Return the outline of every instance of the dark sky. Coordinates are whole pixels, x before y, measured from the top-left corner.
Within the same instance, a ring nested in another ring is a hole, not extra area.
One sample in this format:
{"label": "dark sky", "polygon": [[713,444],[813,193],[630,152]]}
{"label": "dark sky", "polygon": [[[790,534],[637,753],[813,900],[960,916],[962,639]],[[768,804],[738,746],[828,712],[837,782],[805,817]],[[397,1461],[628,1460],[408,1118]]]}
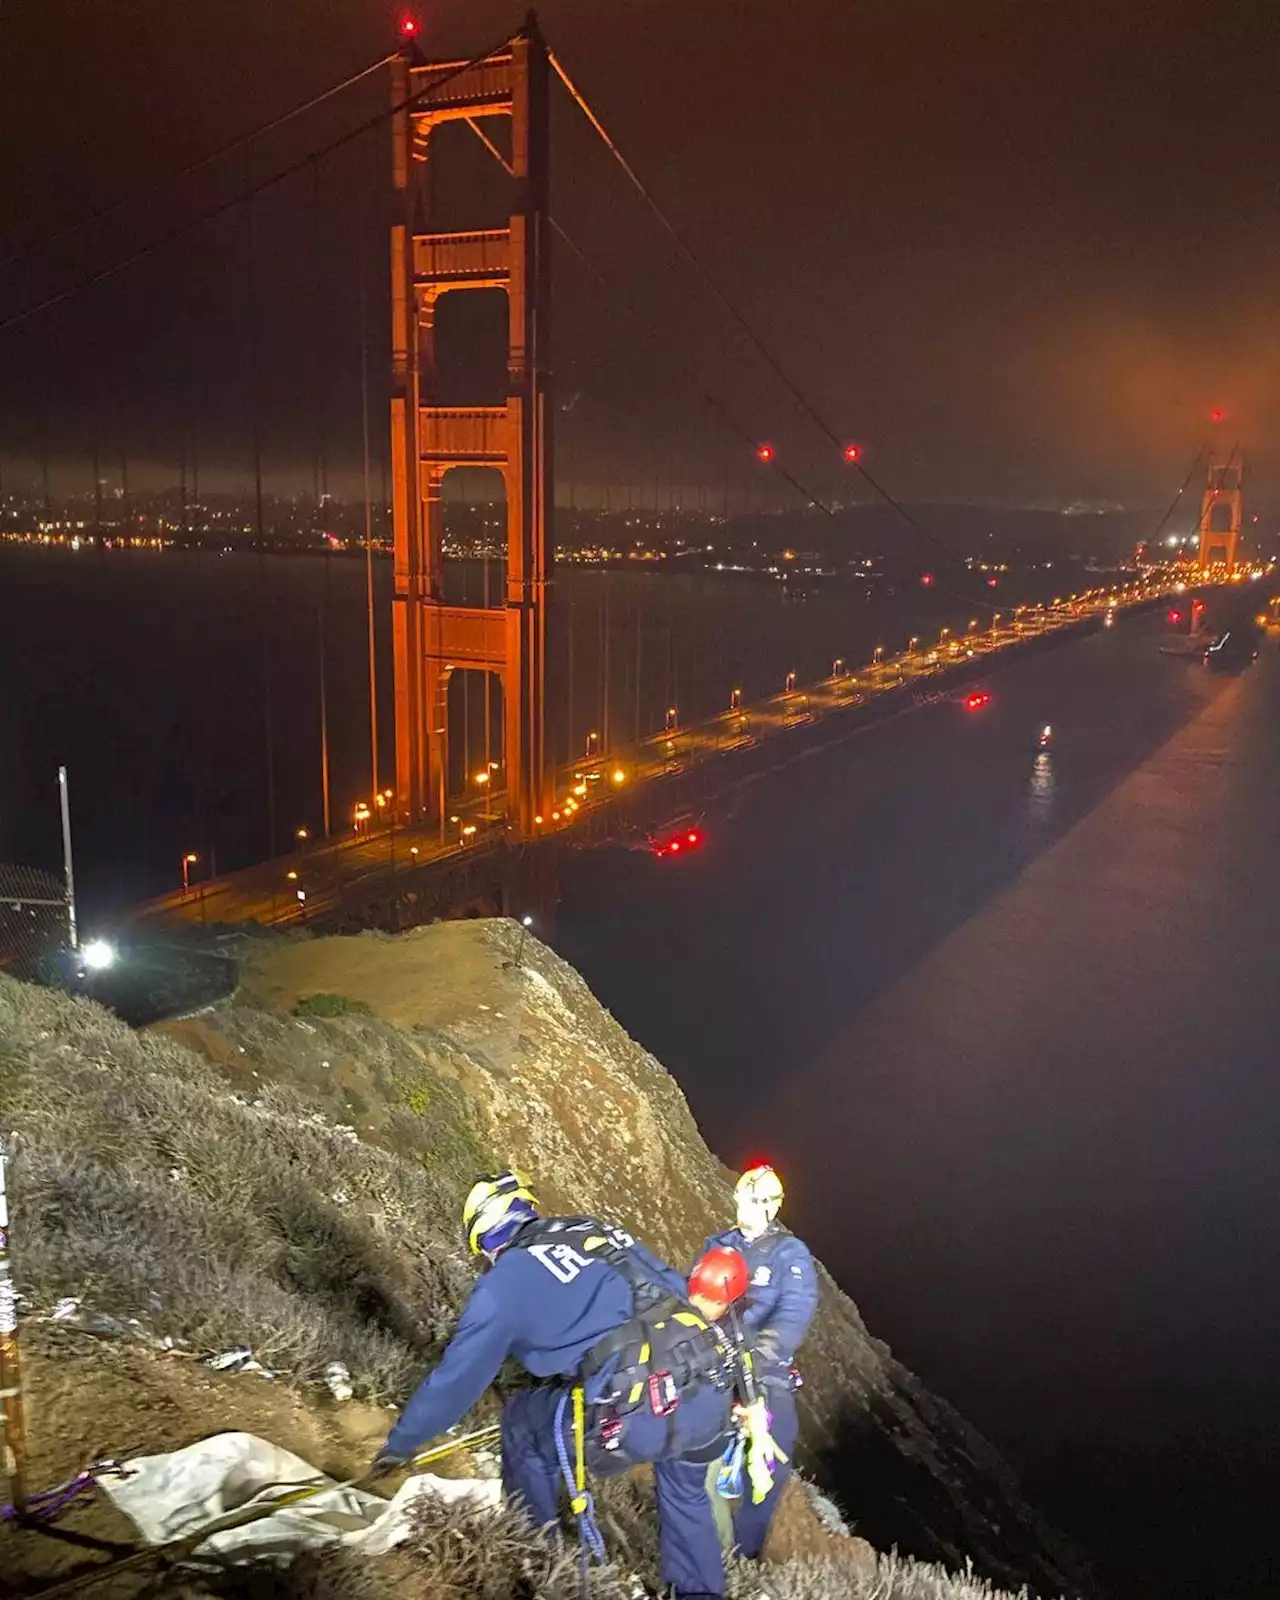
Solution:
{"label": "dark sky", "polygon": [[[547,0],[544,29],[674,219],[840,434],[863,442],[882,479],[902,497],[1049,504],[1085,499],[1153,505],[1169,498],[1221,404],[1225,445],[1243,440],[1256,497],[1269,497],[1276,474],[1280,145],[1273,136],[1280,22],[1266,0],[1035,0],[792,0],[774,7],[709,0]],[[400,9],[383,1],[213,0],[202,8],[152,0],[89,6],[59,0],[5,0],[0,9],[0,256],[195,156],[373,60],[391,43]],[[566,104],[556,113],[556,212],[618,284],[611,300],[562,262],[557,293],[561,397],[573,401],[560,468],[586,481],[726,483],[750,468],[686,386],[652,374],[686,364],[825,493],[841,489],[827,446],[734,340],[722,314],[671,256]],[[124,276],[0,339],[0,453],[30,460],[42,431],[72,477],[98,415],[105,451],[171,461],[183,430],[199,437],[204,458],[243,471],[250,428],[243,215],[201,229]],[[381,380],[383,258],[376,181],[382,155],[367,141],[322,166],[317,206],[307,175],[259,203],[254,302],[267,473],[309,479],[320,432],[334,472],[354,462],[359,426],[358,258],[366,257],[374,371]],[[0,276],[0,307],[7,313],[66,283],[85,261],[111,261],[244,182],[239,158]],[[518,25],[523,9],[493,0],[438,0],[420,15],[429,54],[469,54]],[[373,86],[255,150],[255,172],[271,171],[380,107]],[[484,346],[478,316],[461,337],[468,352]],[[639,326],[619,308],[639,302]]]}

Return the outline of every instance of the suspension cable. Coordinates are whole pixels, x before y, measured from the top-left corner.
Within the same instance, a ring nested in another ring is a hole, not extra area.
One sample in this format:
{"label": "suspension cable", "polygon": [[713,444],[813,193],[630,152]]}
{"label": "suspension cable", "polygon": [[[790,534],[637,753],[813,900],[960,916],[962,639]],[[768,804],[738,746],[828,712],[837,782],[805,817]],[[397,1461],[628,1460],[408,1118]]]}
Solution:
{"label": "suspension cable", "polygon": [[[677,361],[664,363],[664,371],[675,368],[736,441],[754,449],[757,441],[716,396],[707,389],[688,367]],[[621,299],[623,308],[630,320],[639,320],[640,314],[631,300],[607,277],[597,261],[582,248],[554,216],[549,216],[550,227],[599,286]],[[775,458],[769,469],[791,486],[802,499],[833,522],[840,521],[836,511],[788,469],[778,464]],[[950,559],[955,553],[917,523],[915,519],[864,470],[860,469],[871,487],[926,539],[942,548]],[[497,163],[511,176],[512,166],[495,143],[474,119],[467,118],[467,124]],[[961,595],[949,590],[938,589],[965,603],[994,612],[997,608],[984,598]]]}
{"label": "suspension cable", "polygon": [[189,177],[325,103],[389,64],[396,57],[392,54],[385,57],[252,130],[217,147],[203,156],[125,195],[120,196],[63,228],[0,259],[0,272],[21,263],[74,235],[83,235],[88,228],[104,220],[117,211],[140,203],[167,187]]}
{"label": "suspension cable", "polygon": [[187,221],[175,225],[125,258],[95,272],[89,272],[79,281],[0,321],[1,334],[59,306],[83,291],[118,275],[180,237],[222,216],[291,178],[367,134],[400,113],[426,103],[435,92],[454,79],[478,67],[511,43],[509,36],[493,47],[450,70],[423,89],[379,113],[258,182],[248,191],[242,191],[206,209]]}
{"label": "suspension cable", "polygon": [[[569,94],[676,247],[777,378],[827,439],[839,449],[845,444],[788,373],[778,358],[666,214],[608,133],[600,119],[570,77],[555,52],[549,51],[550,63]],[[921,536],[952,559],[955,553],[943,540],[922,525],[869,471],[859,458],[850,463],[862,476],[873,491]]]}
{"label": "suspension cable", "polygon": [[1158,540],[1178,505],[1206,451],[1206,445],[1201,444],[1181,484],[1152,534],[1148,536],[1148,542],[1153,543]]}
{"label": "suspension cable", "polygon": [[[548,216],[549,224],[557,236],[601,288],[619,295],[629,317],[638,321],[639,314],[633,304],[610,282],[599,265],[574,239],[554,216]],[[685,376],[694,388],[700,392],[700,397],[737,441],[752,445],[756,442],[746,428],[686,369]],[[778,473],[812,506],[833,519],[835,512],[813,492],[783,468],[777,468]],[[491,155],[510,176],[514,170],[499,148],[475,120],[467,118],[467,124]]]}

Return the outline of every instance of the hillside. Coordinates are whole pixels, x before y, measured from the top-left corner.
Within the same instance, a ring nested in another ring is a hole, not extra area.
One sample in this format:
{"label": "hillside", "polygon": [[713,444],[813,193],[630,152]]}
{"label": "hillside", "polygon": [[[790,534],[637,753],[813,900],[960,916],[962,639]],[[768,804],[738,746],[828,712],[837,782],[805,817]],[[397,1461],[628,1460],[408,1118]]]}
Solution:
{"label": "hillside", "polygon": [[[516,929],[503,922],[438,924],[401,937],[262,941],[246,951],[238,994],[197,1016],[137,1035],[96,1006],[0,979],[0,1116],[16,1137],[13,1244],[32,1360],[33,1478],[46,1482],[77,1469],[88,1455],[169,1448],[229,1427],[262,1433],[338,1474],[366,1463],[387,1425],[386,1405],[401,1401],[440,1349],[474,1274],[457,1233],[459,1199],[477,1170],[512,1163],[533,1174],[548,1207],[610,1215],[672,1260],[686,1263],[708,1232],[731,1215],[729,1176],[704,1145],[676,1083],[599,1006],[576,973],[533,939],[515,967]],[[857,1530],[875,1545],[1054,1593],[1078,1589],[1071,1555],[1023,1504],[1001,1458],[869,1336],[853,1303],[828,1280],[804,1361],[805,1464],[836,1493]],[[293,1386],[210,1372],[191,1356],[240,1346]],[[98,1342],[74,1330],[92,1312],[136,1323],[132,1335]],[[349,1367],[358,1399],[336,1406],[320,1384],[330,1361]],[[68,1322],[35,1320],[69,1295],[83,1302]],[[910,1582],[940,1581],[913,1567]]]}

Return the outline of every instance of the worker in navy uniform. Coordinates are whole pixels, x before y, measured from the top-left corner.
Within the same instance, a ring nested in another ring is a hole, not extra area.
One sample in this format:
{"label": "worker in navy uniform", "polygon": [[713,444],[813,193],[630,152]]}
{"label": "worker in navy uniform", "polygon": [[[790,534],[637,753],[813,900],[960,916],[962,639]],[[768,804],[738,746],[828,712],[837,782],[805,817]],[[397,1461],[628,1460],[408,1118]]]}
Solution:
{"label": "worker in navy uniform", "polygon": [[[568,1489],[576,1513],[591,1505],[578,1462],[589,1476],[610,1476],[640,1462],[654,1462],[663,1579],[682,1600],[723,1595],[723,1561],[712,1510],[703,1489],[704,1467],[682,1475],[671,1470],[681,1459],[712,1462],[725,1447],[735,1395],[724,1348],[734,1348],[691,1305],[686,1281],[625,1232],[588,1218],[542,1218],[526,1180],[511,1172],[478,1181],[464,1203],[464,1222],[471,1251],[486,1258],[490,1268],[476,1283],[451,1340],[437,1366],[412,1396],[374,1463],[375,1474],[405,1466],[429,1440],[458,1423],[494,1381],[507,1355],[514,1356],[534,1377],[558,1380],[508,1397],[502,1412],[503,1486],[541,1528],[557,1522],[561,1484]],[[737,1292],[746,1288],[746,1266],[737,1261]]]}
{"label": "worker in navy uniform", "polygon": [[[794,1368],[795,1355],[808,1330],[819,1300],[815,1262],[805,1244],[776,1220],[784,1197],[783,1185],[772,1167],[761,1163],[742,1173],[735,1188],[737,1226],[709,1239],[705,1248],[726,1247],[740,1252],[748,1263],[749,1287],[736,1312],[752,1348],[752,1362],[771,1417],[770,1432],[786,1458],[793,1458],[799,1427],[795,1395],[800,1380]],[[748,1493],[735,1505],[734,1536],[740,1555],[758,1560],[792,1464],[785,1458],[775,1467],[775,1490],[758,1502]]]}

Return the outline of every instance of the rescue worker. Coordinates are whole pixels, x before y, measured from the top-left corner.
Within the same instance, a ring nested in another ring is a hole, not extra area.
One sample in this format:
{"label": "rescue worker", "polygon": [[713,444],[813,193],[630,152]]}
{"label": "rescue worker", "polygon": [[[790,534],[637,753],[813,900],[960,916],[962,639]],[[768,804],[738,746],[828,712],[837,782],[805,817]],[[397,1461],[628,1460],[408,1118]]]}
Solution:
{"label": "rescue worker", "polygon": [[[712,1510],[702,1488],[705,1464],[721,1454],[730,1427],[733,1342],[715,1332],[691,1304],[684,1280],[628,1234],[590,1218],[543,1218],[527,1182],[513,1171],[478,1180],[465,1201],[463,1219],[470,1249],[490,1264],[474,1288],[442,1359],[409,1401],[373,1465],[374,1474],[406,1466],[426,1442],[458,1423],[494,1380],[509,1354],[536,1377],[561,1380],[510,1396],[502,1411],[502,1477],[507,1497],[519,1498],[540,1528],[556,1522],[562,1482],[580,1519],[592,1517],[588,1475],[609,1476],[640,1462],[655,1462],[662,1577],[682,1600],[723,1595],[723,1563]],[[670,1470],[683,1455],[704,1464],[682,1477]],[[745,1289],[746,1267],[738,1263],[737,1292]]]}
{"label": "rescue worker", "polygon": [[795,1396],[800,1381],[793,1364],[797,1348],[805,1337],[818,1303],[817,1269],[805,1244],[777,1221],[784,1195],[783,1185],[773,1167],[761,1163],[742,1173],[735,1187],[737,1226],[710,1238],[704,1248],[726,1247],[740,1252],[747,1262],[750,1287],[736,1310],[751,1348],[755,1374],[771,1417],[770,1432],[784,1456],[774,1470],[774,1491],[758,1502],[748,1492],[737,1502],[734,1514],[734,1539],[740,1554],[751,1560],[760,1558],[772,1517],[790,1473],[799,1427]]}

